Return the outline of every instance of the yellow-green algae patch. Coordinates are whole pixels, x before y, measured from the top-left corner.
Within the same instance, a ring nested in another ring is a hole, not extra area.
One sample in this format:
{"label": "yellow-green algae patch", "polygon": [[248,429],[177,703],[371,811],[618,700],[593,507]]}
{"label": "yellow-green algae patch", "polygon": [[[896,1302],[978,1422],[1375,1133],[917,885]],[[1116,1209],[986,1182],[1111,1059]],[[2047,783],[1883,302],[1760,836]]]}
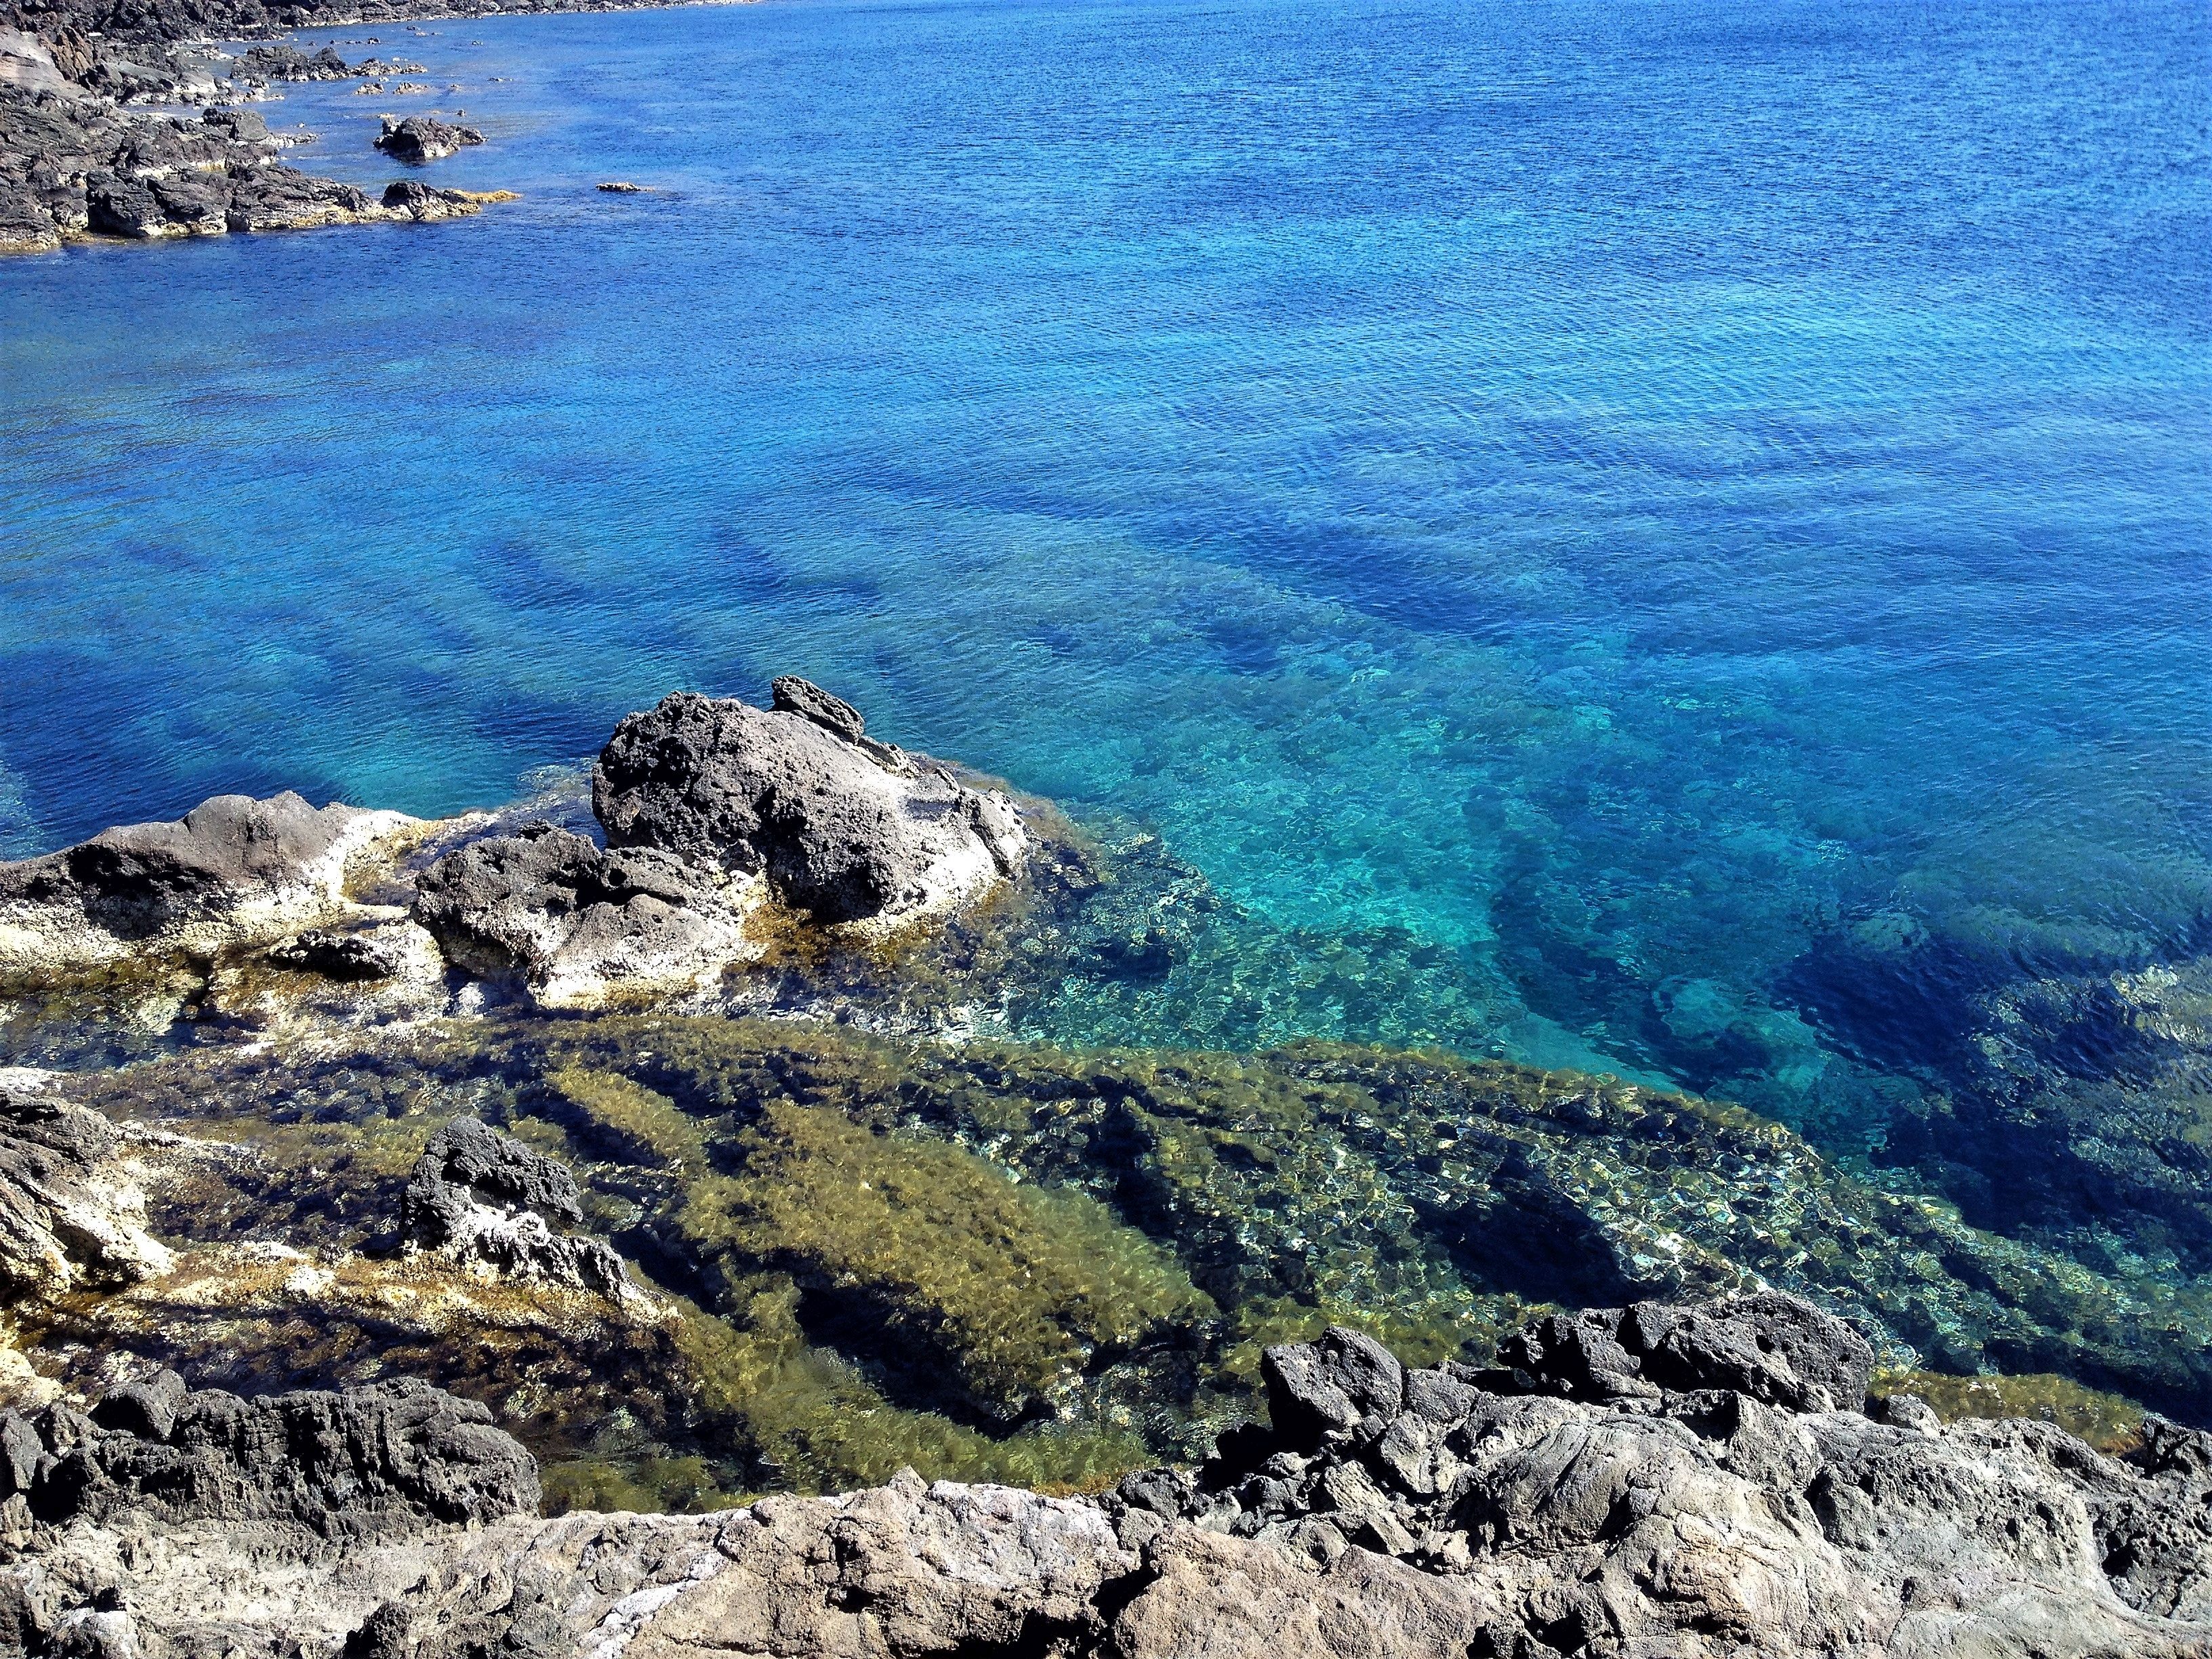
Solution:
{"label": "yellow-green algae patch", "polygon": [[757,1489],[847,1489],[913,1465],[927,1474],[1082,1490],[1160,1457],[1193,1455],[1213,1430],[1255,1412],[1260,1350],[1340,1322],[1369,1328],[1412,1358],[1486,1360],[1497,1337],[1547,1303],[1703,1295],[1771,1282],[1862,1318],[1898,1366],[2065,1373],[2174,1409],[2208,1393],[2205,1306],[2183,1286],[2110,1275],[1965,1225],[1948,1206],[1882,1190],[1829,1164],[1790,1132],[1733,1108],[1578,1074],[1322,1042],[1247,1055],[891,1038],[837,1024],[607,1014],[583,1018],[453,1021],[289,1051],[215,1046],[67,1082],[88,1103],[181,1136],[148,1184],[156,1231],[188,1243],[270,1239],[371,1262],[394,1251],[398,1188],[427,1134],[462,1111],[517,1133],[575,1168],[592,1221],[660,1292],[663,1322],[580,1336],[550,1316],[473,1315],[434,1334],[411,1315],[366,1324],[356,1297],[221,1319],[178,1311],[131,1320],[135,1352],[177,1359],[194,1380],[345,1378],[378,1356],[501,1404],[548,1462],[556,1499],[704,1506]]}
{"label": "yellow-green algae patch", "polygon": [[2023,1418],[2053,1423],[2100,1449],[2115,1455],[2142,1443],[2144,1409],[2122,1396],[2087,1388],[2070,1378],[2051,1373],[1960,1376],[1920,1370],[1886,1370],[1876,1375],[1873,1391],[1879,1395],[1905,1394],[1921,1397],[1943,1421]]}
{"label": "yellow-green algae patch", "polygon": [[963,1378],[967,1395],[1011,1416],[1079,1376],[1098,1349],[1127,1350],[1159,1327],[1208,1318],[1216,1311],[1170,1254],[1083,1192],[1019,1185],[1002,1169],[946,1141],[863,1127],[833,1109],[770,1098],[732,1147],[739,1174],[707,1176],[690,1187],[680,1224],[702,1257],[726,1249],[750,1261],[783,1267],[862,1300],[860,1315],[880,1324],[883,1341],[923,1343]]}

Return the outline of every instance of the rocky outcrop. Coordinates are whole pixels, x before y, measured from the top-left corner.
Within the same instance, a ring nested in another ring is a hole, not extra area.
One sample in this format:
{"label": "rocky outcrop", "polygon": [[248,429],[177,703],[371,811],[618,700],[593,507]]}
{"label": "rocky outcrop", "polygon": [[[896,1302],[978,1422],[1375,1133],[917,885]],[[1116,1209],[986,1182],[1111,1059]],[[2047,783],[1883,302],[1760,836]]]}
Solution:
{"label": "rocky outcrop", "polygon": [[719,872],[692,866],[649,848],[610,852],[579,835],[541,823],[465,846],[434,864],[420,880],[414,915],[437,938],[449,961],[481,980],[524,985],[536,1001],[548,1007],[595,1006],[616,993],[686,990],[712,981],[726,964],[750,952],[742,929],[754,896]]}
{"label": "rocky outcrop", "polygon": [[[395,183],[378,200],[353,186],[282,166],[275,158],[283,147],[258,114],[218,105],[194,120],[136,113],[57,77],[50,55],[36,60],[0,56],[0,62],[28,65],[22,74],[0,77],[0,252],[45,252],[92,235],[142,240],[379,222],[414,222],[472,215],[507,193],[436,191],[410,182]],[[198,95],[215,95],[212,82]]]}
{"label": "rocky outcrop", "polygon": [[620,1255],[596,1238],[565,1237],[555,1229],[580,1226],[583,1219],[576,1185],[569,1171],[515,1139],[498,1133],[475,1118],[456,1118],[433,1137],[412,1173],[403,1199],[402,1231],[408,1246],[486,1266],[503,1278],[592,1291],[616,1299],[641,1294],[631,1285]]}
{"label": "rocky outcrop", "polygon": [[31,1518],[51,1528],[137,1517],[173,1525],[204,1521],[277,1524],[319,1540],[357,1540],[410,1533],[430,1524],[477,1522],[537,1510],[539,1490],[535,1461],[510,1437],[493,1426],[488,1409],[416,1382],[398,1382],[339,1393],[299,1391],[249,1401],[220,1390],[191,1392],[173,1370],[107,1392],[87,1416],[59,1403],[33,1415],[0,1414],[0,1499],[21,1496]]}
{"label": "rocky outcrop", "polygon": [[2131,1464],[2107,1458],[2045,1423],[1938,1425],[1917,1401],[1891,1401],[1881,1423],[1833,1403],[1863,1395],[1868,1352],[1856,1334],[1802,1304],[1769,1293],[1683,1309],[1646,1304],[1541,1322],[1516,1340],[1513,1367],[1407,1370],[1373,1340],[1346,1330],[1266,1354],[1273,1428],[1233,1431],[1196,1478],[1167,1472],[1128,1478],[1108,1501],[1126,1540],[1144,1546],[1160,1577],[1130,1603],[1114,1632],[1123,1654],[1339,1655],[1417,1652],[1759,1655],[1994,1653],[2197,1656],[2212,1650],[2212,1533],[2202,1459],[2212,1437],[2166,1425]]}
{"label": "rocky outcrop", "polygon": [[763,875],[777,899],[823,923],[890,921],[951,908],[1019,867],[1028,842],[1018,812],[1006,795],[965,785],[944,767],[867,738],[858,712],[802,680],[778,680],[772,709],[680,692],[621,722],[593,771],[593,805],[611,846],[662,849],[691,863]]}
{"label": "rocky outcrop", "polygon": [[479,1528],[535,1516],[540,1492],[534,1460],[477,1405],[410,1381],[334,1393],[296,1392],[251,1401],[217,1390],[190,1392],[173,1371],[107,1392],[88,1415],[58,1404],[34,1414],[0,1414],[0,1645],[13,1653],[109,1656],[195,1652],[274,1654],[331,1650],[385,1595],[398,1594],[459,1555]]}
{"label": "rocky outcrop", "polygon": [[120,1156],[118,1134],[105,1118],[42,1091],[0,1084],[0,1292],[12,1306],[49,1300],[76,1290],[125,1285],[167,1269],[169,1253],[145,1231],[144,1198]]}
{"label": "rocky outcrop", "polygon": [[351,78],[360,72],[349,67],[334,48],[325,45],[311,55],[286,41],[252,46],[239,55],[233,68],[234,77],[251,82],[310,82]]}
{"label": "rocky outcrop", "polygon": [[456,125],[423,116],[411,116],[398,119],[386,116],[374,146],[407,165],[418,166],[459,153],[460,148],[483,144],[484,137],[477,129]]}
{"label": "rocky outcrop", "polygon": [[[1936,1424],[1924,1406],[1900,1397],[1868,1415],[1772,1405],[1733,1386],[1770,1375],[1734,1348],[1783,1355],[1796,1385],[1848,1388],[1860,1350],[1804,1304],[1760,1295],[1692,1308],[1612,1310],[1566,1339],[1598,1352],[1600,1331],[1635,1364],[1607,1373],[1633,1386],[1601,1402],[1556,1391],[1587,1370],[1413,1369],[1352,1331],[1267,1352],[1273,1425],[1232,1430],[1202,1470],[1135,1474],[1098,1501],[899,1476],[885,1486],[834,1498],[776,1497],[714,1515],[522,1516],[536,1490],[527,1460],[477,1412],[417,1384],[250,1402],[186,1392],[172,1374],[109,1393],[91,1413],[0,1417],[1,1608],[52,1651],[72,1624],[105,1617],[144,1650],[413,1656],[495,1654],[679,1659],[736,1653],[791,1659],[901,1659],[993,1653],[1159,1659],[1425,1659],[1429,1656],[1913,1659],[1969,1653],[2176,1659],[2212,1652],[2212,1437],[2160,1425],[2128,1461],[2104,1457],[2046,1424]],[[1638,1326],[1663,1331],[1640,1352],[1617,1336]],[[1531,1334],[1527,1352],[1560,1351],[1558,1328]]]}
{"label": "rocky outcrop", "polygon": [[889,925],[955,908],[1021,866],[1028,836],[1011,800],[867,736],[857,710],[802,679],[777,680],[773,709],[680,692],[619,725],[593,769],[593,805],[609,845],[543,821],[468,843],[440,859],[419,877],[414,913],[459,969],[482,980],[520,987],[544,1007],[580,1008],[710,987],[730,965],[761,955],[746,923],[771,898],[820,922]]}
{"label": "rocky outcrop", "polygon": [[0,866],[0,977],[36,982],[138,960],[200,954],[266,942],[349,913],[344,886],[349,867],[381,841],[406,833],[416,823],[403,815],[335,805],[319,809],[289,792],[263,800],[238,795],[216,796],[177,821],[115,828],[57,854]]}

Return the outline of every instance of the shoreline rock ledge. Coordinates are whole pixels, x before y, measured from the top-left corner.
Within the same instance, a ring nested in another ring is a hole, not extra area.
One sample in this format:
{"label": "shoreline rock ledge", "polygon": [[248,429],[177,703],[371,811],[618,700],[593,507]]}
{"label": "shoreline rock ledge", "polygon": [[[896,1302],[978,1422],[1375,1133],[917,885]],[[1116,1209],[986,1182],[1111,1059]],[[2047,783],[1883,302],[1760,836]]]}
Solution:
{"label": "shoreline rock ledge", "polygon": [[383,1014],[451,1012],[457,985],[468,981],[557,1010],[681,995],[712,987],[731,966],[760,959],[772,909],[823,937],[878,939],[966,906],[1024,869],[1032,845],[1020,811],[1008,793],[871,737],[856,709],[809,682],[788,676],[775,682],[770,708],[682,691],[621,721],[593,766],[592,801],[606,843],[541,819],[502,830],[491,814],[434,823],[338,804],[317,809],[298,795],[213,797],[174,822],[116,827],[64,851],[0,866],[0,985],[62,986],[88,976],[180,967],[219,975],[240,959],[313,979]]}
{"label": "shoreline rock ledge", "polygon": [[718,1514],[535,1516],[536,1470],[482,1409],[416,1383],[244,1402],[161,1374],[109,1392],[86,1417],[62,1406],[0,1418],[0,1633],[32,1655],[563,1659],[907,1659],[1018,1655],[1048,1659],[2198,1659],[2212,1651],[2212,1436],[2154,1420],[2136,1452],[2109,1459],[2049,1424],[1937,1421],[1917,1400],[1865,1401],[1871,1350],[1852,1330],[1802,1303],[1770,1292],[1688,1306],[1650,1304],[1542,1319],[1509,1341],[1494,1368],[1408,1368],[1373,1340],[1344,1328],[1265,1353],[1272,1423],[1231,1430],[1202,1468],[1134,1474],[1098,1499],[897,1477],[878,1489],[829,1498],[773,1497]]}

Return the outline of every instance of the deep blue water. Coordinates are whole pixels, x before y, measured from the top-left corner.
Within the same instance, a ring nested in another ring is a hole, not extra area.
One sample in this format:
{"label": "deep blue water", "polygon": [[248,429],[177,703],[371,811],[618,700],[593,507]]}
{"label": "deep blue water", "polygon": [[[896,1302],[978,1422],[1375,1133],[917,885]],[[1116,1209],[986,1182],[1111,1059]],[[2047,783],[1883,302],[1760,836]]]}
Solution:
{"label": "deep blue water", "polygon": [[379,110],[464,106],[490,138],[428,176],[526,198],[454,225],[78,251],[0,265],[0,848],[27,854],[225,790],[283,787],[434,813],[510,797],[530,769],[589,754],[619,714],[678,685],[757,696],[773,672],[802,671],[860,704],[884,733],[1152,828],[1261,918],[1323,936],[1401,938],[1443,999],[1292,1019],[1674,1079],[1731,1093],[1845,1144],[1956,1012],[1942,986],[1884,1009],[1840,1055],[1817,967],[1838,937],[1931,939],[1975,981],[2202,953],[2212,902],[2212,44],[2197,2],[1481,3],[1449,0],[769,4],[337,34],[427,64],[425,99],[300,88],[269,114],[322,133],[302,164],[376,185],[398,173],[367,146]]}

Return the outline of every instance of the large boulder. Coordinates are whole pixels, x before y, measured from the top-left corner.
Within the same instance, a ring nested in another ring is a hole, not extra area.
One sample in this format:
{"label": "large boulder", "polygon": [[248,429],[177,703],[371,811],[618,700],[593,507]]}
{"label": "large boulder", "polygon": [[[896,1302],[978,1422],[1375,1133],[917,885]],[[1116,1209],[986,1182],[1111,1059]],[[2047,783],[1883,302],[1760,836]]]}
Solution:
{"label": "large boulder", "polygon": [[460,148],[481,144],[484,142],[482,131],[422,116],[411,116],[398,119],[385,117],[374,147],[405,164],[418,166],[456,154]]}
{"label": "large boulder", "polygon": [[749,953],[742,927],[754,895],[718,870],[701,867],[652,848],[604,849],[585,837],[543,822],[526,825],[515,834],[485,837],[440,859],[419,879],[413,915],[436,939],[449,961],[477,978],[524,986],[540,1005],[554,1007],[596,1006],[617,991],[683,991],[711,981],[727,963]]}
{"label": "large boulder", "polygon": [[595,1238],[567,1237],[558,1230],[581,1225],[583,1217],[574,1178],[565,1168],[514,1138],[500,1133],[475,1118],[456,1118],[434,1134],[416,1165],[403,1197],[402,1232],[407,1245],[482,1264],[504,1278],[590,1291],[617,1299],[635,1294],[622,1260],[608,1245]]}
{"label": "large boulder", "polygon": [[383,841],[408,830],[416,822],[401,814],[333,805],[319,809],[288,791],[264,800],[235,794],[213,797],[176,821],[112,828],[75,847],[44,857],[0,865],[0,978],[39,982],[122,963],[177,956],[211,957],[240,947],[263,944],[356,912],[344,890],[349,868]]}
{"label": "large boulder", "polygon": [[779,681],[776,708],[763,711],[738,701],[679,692],[621,722],[593,769],[594,805],[611,846],[660,849],[696,864],[763,874],[777,899],[823,923],[890,920],[946,909],[984,890],[1019,866],[1027,842],[1018,812],[1005,795],[963,784],[946,769],[866,738],[857,712],[805,682]]}
{"label": "large boulder", "polygon": [[144,1198],[119,1153],[118,1133],[105,1118],[42,1091],[0,1084],[0,1294],[15,1305],[47,1302],[76,1290],[118,1288],[166,1271],[171,1263],[168,1251],[145,1231]]}

